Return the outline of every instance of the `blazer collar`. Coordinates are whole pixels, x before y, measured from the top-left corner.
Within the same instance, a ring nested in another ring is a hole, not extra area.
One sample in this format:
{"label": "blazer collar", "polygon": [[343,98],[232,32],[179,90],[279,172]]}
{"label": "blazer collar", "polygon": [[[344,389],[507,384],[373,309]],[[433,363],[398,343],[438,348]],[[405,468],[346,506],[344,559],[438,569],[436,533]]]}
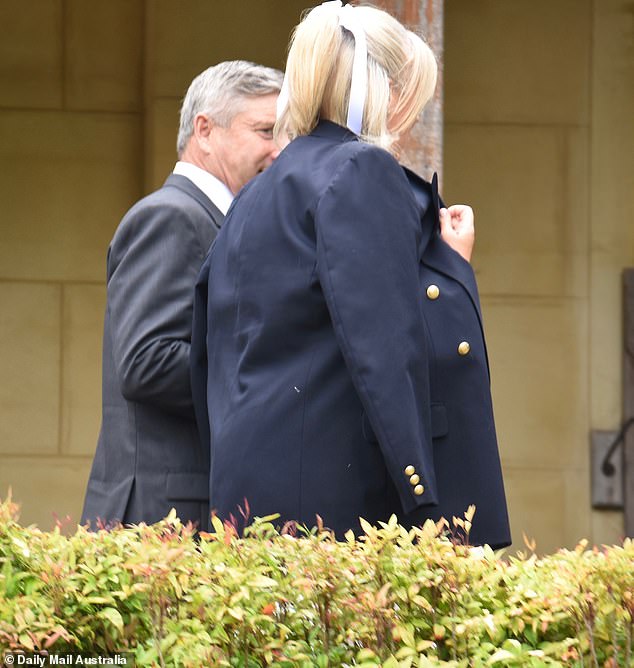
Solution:
{"label": "blazer collar", "polygon": [[[430,203],[434,212],[438,213],[442,203],[439,196],[438,189],[438,181],[437,174],[435,171],[430,182],[426,181],[406,166],[401,165],[414,191],[417,201],[427,209]],[[436,214],[436,226],[439,226],[439,218]]]}
{"label": "blazer collar", "polygon": [[401,166],[411,186],[416,202],[420,208],[421,216],[422,236],[420,249],[422,253],[433,237],[438,235],[440,231],[439,215],[440,201],[438,194],[438,184],[436,172],[434,173],[431,183],[424,180],[407,167]]}
{"label": "blazer collar", "polygon": [[320,137],[342,142],[347,141],[357,141],[359,140],[358,136],[348,129],[333,122],[326,120],[320,120],[310,134],[310,136]]}
{"label": "blazer collar", "polygon": [[184,176],[177,174],[170,174],[163,185],[175,187],[185,192],[198,202],[208,213],[211,218],[212,222],[216,228],[220,229],[225,217],[217,207],[191,180]]}

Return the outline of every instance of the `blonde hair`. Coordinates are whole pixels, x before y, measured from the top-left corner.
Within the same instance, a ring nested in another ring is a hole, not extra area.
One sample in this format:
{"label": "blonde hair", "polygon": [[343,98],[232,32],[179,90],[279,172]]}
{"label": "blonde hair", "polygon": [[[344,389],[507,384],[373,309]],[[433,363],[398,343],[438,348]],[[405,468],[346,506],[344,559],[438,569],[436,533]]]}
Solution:
{"label": "blonde hair", "polygon": [[[362,140],[388,149],[403,131],[409,129],[433,94],[436,85],[437,65],[431,49],[419,36],[408,30],[387,12],[370,6],[356,6],[353,10],[366,35],[368,56],[367,61],[367,88],[361,133]],[[285,75],[288,80],[289,100],[276,125],[276,135],[285,133],[291,138],[310,133],[321,118],[346,126],[346,122],[355,44],[353,35],[339,26],[338,10],[319,6],[309,12],[295,29],[291,40]]]}

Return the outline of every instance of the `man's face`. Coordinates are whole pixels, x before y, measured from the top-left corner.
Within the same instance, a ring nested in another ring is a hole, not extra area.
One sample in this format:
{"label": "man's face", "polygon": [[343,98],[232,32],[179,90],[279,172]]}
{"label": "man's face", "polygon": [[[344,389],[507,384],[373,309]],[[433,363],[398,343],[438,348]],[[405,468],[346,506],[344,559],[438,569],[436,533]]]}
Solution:
{"label": "man's face", "polygon": [[273,129],[276,118],[276,94],[261,96],[244,99],[241,111],[234,116],[229,126],[225,128],[217,125],[213,126],[212,135],[216,164],[223,175],[219,177],[225,183],[234,195],[252,178],[271,164],[281,150],[273,138]]}

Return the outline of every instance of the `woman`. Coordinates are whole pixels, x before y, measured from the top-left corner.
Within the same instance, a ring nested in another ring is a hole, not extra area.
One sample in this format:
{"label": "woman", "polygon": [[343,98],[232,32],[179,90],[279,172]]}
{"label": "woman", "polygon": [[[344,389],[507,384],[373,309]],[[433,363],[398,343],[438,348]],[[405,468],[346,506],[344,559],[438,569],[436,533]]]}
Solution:
{"label": "woman", "polygon": [[502,546],[511,542],[490,400],[488,371],[474,276],[467,260],[473,243],[471,210],[461,205],[442,212],[443,235],[459,252],[452,250],[439,234],[441,220],[437,189],[400,166],[389,151],[398,136],[410,127],[434,92],[437,63],[426,44],[383,10],[328,2],[312,10],[296,29],[290,50],[276,129],[292,139],[275,163],[240,192],[204,265],[196,312],[193,348],[207,341],[206,380],[200,385],[200,368],[193,366],[194,392],[207,408],[212,444],[211,505],[224,520],[248,504],[252,516],[280,513],[280,524],[290,520],[314,526],[317,514],[339,536],[359,528],[359,516],[373,523],[396,515],[404,524],[421,524],[428,518],[461,516],[471,503],[477,506],[470,542]]}

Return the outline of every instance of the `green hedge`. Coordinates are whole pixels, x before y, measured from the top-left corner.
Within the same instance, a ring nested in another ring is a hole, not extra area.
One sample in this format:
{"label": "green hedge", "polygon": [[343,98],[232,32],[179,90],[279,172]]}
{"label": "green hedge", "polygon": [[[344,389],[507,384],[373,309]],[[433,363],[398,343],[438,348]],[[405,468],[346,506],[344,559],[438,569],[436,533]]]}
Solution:
{"label": "green hedge", "polygon": [[[626,540],[622,546],[588,549],[584,541],[573,551],[564,550],[541,559],[530,553],[501,558],[489,549],[474,549],[446,537],[447,528],[428,523],[422,529],[407,531],[392,521],[376,529],[364,523],[365,537],[337,543],[325,532],[314,531],[297,538],[275,532],[269,517],[255,522],[242,538],[216,520],[217,533],[195,542],[174,516],[154,526],[90,533],[81,527],[71,536],[20,526],[9,499],[0,505],[0,650],[46,648],[53,653],[131,651],[140,666],[469,666],[634,666],[634,541]],[[469,531],[470,510],[464,520],[454,520],[454,530]]]}

